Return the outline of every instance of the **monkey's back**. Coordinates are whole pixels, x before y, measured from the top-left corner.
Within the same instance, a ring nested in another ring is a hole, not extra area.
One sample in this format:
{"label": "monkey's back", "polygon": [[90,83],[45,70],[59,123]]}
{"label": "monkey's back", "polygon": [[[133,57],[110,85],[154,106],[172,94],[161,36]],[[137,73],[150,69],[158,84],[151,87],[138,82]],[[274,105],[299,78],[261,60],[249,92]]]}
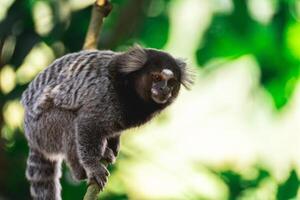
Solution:
{"label": "monkey's back", "polygon": [[[34,119],[38,119],[41,114],[47,110],[54,107],[56,108],[63,109],[75,110],[84,104],[86,100],[104,95],[109,87],[108,72],[107,66],[116,53],[109,51],[100,51],[95,50],[91,51],[83,51],[76,53],[68,54],[56,60],[45,69],[37,75],[35,79],[30,84],[23,94],[21,101],[25,109],[26,115]],[[101,90],[97,89],[100,85]]]}

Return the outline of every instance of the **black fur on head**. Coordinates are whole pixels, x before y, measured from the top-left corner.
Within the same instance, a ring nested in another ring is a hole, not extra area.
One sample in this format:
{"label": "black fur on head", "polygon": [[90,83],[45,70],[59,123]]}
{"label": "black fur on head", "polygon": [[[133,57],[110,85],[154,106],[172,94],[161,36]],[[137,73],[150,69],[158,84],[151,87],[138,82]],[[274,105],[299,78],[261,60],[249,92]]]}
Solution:
{"label": "black fur on head", "polygon": [[136,71],[142,68],[147,61],[147,55],[146,50],[137,45],[135,45],[135,46],[131,48],[126,52],[117,57],[118,71],[124,74],[128,74]]}
{"label": "black fur on head", "polygon": [[131,113],[128,117],[129,120],[132,116],[136,116],[136,120],[144,119],[161,110],[172,103],[177,96],[180,89],[181,84],[187,88],[192,84],[192,77],[187,68],[186,64],[183,60],[174,58],[169,54],[165,52],[153,49],[144,49],[137,45],[127,51],[128,52],[121,53],[115,57],[110,66],[113,70],[115,79],[114,83],[126,113]]}
{"label": "black fur on head", "polygon": [[[118,56],[117,60],[118,70],[121,73],[125,75],[135,72],[143,68],[151,63],[154,63],[159,65],[158,61],[164,61],[165,63],[174,59],[175,63],[169,63],[174,69],[176,68],[180,70],[180,82],[186,89],[190,89],[190,88],[194,81],[194,76],[193,71],[189,68],[184,60],[179,58],[174,58],[169,54],[165,52],[154,49],[145,49],[141,47],[139,45],[135,45],[126,52]],[[163,67],[165,66],[161,66],[159,67]]]}

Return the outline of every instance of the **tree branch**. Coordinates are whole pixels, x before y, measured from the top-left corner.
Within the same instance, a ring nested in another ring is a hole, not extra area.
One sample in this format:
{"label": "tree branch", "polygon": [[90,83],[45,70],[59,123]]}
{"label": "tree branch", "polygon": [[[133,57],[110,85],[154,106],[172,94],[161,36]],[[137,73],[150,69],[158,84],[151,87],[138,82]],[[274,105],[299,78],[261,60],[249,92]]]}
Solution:
{"label": "tree branch", "polygon": [[87,34],[85,40],[84,44],[83,49],[96,49],[100,37],[100,33],[103,22],[104,17],[107,17],[111,11],[112,9],[112,4],[107,0],[96,0],[96,1],[93,6],[92,11],[90,22]]}
{"label": "tree branch", "polygon": [[100,191],[100,190],[99,186],[95,183],[90,183],[90,185],[89,185],[83,200],[97,200],[97,197]]}
{"label": "tree branch", "polygon": [[[108,16],[112,9],[112,4],[108,1],[110,0],[96,0],[96,1],[93,6],[92,11],[90,22],[88,30],[83,47],[83,49],[97,49],[97,45],[100,37],[100,33],[103,22],[104,17]],[[84,197],[84,200],[97,200],[97,197],[100,191],[100,190],[99,186],[94,182],[90,182],[87,191]],[[103,164],[107,165],[105,162]]]}
{"label": "tree branch", "polygon": [[[97,198],[100,192],[101,192],[100,188],[96,182],[92,180],[91,182],[90,182],[85,195],[83,200],[97,200]],[[108,165],[108,163],[106,161],[102,160],[100,162],[107,167]]]}

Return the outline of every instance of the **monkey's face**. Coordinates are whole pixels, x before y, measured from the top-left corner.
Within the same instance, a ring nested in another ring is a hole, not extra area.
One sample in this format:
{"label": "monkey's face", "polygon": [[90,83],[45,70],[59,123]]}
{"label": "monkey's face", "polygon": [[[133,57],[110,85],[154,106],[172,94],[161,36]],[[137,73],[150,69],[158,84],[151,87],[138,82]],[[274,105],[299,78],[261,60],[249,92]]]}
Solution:
{"label": "monkey's face", "polygon": [[120,73],[127,78],[129,85],[133,86],[132,88],[143,101],[148,102],[155,102],[155,103],[163,106],[172,103],[177,96],[181,86],[182,85],[187,88],[192,84],[192,78],[186,66],[186,63],[180,59],[176,59],[169,54],[165,52],[153,49],[144,49],[136,45],[135,47],[124,53],[116,57],[115,63]]}
{"label": "monkey's face", "polygon": [[175,93],[177,93],[179,83],[174,74],[172,70],[168,69],[163,69],[159,72],[152,72],[151,75],[152,86],[151,87],[151,96],[152,100],[159,104],[164,104],[170,101]]}
{"label": "monkey's face", "polygon": [[180,88],[180,77],[178,71],[174,70],[170,68],[150,67],[148,68],[146,67],[147,70],[138,72],[134,78],[135,82],[135,89],[139,96],[147,102],[149,101],[153,101],[158,104],[168,104],[172,102],[177,96]]}

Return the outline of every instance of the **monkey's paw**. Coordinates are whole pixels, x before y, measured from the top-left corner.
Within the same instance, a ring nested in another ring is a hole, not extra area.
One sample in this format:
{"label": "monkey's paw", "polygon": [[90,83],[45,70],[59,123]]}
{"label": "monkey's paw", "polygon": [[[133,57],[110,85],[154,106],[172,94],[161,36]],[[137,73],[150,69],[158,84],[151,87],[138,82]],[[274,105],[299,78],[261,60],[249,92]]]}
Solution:
{"label": "monkey's paw", "polygon": [[104,187],[107,182],[109,174],[109,172],[103,164],[99,164],[99,167],[93,171],[91,171],[88,175],[88,181],[89,183],[94,182],[96,182],[100,189],[101,190],[103,190]]}
{"label": "monkey's paw", "polygon": [[103,161],[104,159],[108,164],[112,164],[115,163],[116,159],[116,156],[115,156],[113,151],[108,147],[106,147],[103,157]]}

